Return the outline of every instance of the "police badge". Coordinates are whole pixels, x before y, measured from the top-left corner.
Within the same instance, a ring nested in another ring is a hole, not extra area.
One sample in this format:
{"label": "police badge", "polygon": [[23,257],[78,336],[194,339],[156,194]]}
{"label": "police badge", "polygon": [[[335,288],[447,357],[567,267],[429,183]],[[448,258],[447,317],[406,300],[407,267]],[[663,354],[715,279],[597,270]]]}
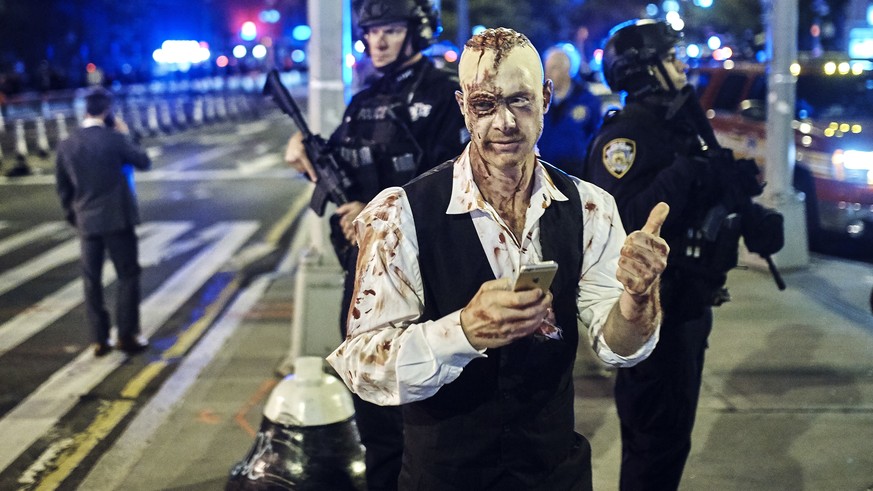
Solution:
{"label": "police badge", "polygon": [[636,153],[635,141],[624,138],[616,138],[607,143],[604,147],[602,159],[605,167],[613,176],[620,179],[630,168],[634,161]]}

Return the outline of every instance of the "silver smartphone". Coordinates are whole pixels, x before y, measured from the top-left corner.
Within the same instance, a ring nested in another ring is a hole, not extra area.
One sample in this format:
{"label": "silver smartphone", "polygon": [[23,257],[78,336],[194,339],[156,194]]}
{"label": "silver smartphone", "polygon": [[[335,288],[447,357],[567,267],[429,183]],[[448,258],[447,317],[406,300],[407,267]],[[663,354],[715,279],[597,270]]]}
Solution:
{"label": "silver smartphone", "polygon": [[555,261],[545,261],[539,263],[522,265],[514,283],[513,290],[520,291],[538,288],[542,289],[544,292],[548,290],[559,266]]}

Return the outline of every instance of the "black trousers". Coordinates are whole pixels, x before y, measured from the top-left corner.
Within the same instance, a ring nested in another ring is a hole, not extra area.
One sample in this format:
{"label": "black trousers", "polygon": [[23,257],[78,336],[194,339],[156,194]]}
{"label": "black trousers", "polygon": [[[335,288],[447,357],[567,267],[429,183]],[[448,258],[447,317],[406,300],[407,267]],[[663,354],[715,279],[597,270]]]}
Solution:
{"label": "black trousers", "polygon": [[140,267],[138,263],[138,246],[135,231],[131,229],[99,235],[80,235],[81,263],[87,318],[91,328],[94,342],[104,343],[108,341],[111,322],[105,306],[102,278],[104,259],[107,250],[117,274],[117,294],[115,314],[120,340],[131,339],[140,333],[140,317],[139,313],[140,295]]}
{"label": "black trousers", "polygon": [[691,446],[691,437],[699,396],[707,339],[712,327],[712,311],[708,306],[692,318],[669,315],[670,304],[665,303],[659,343],[649,358],[635,366],[618,370],[615,387],[615,401],[621,425],[622,451],[620,489],[628,491],[660,490],[677,490]]}
{"label": "black trousers", "polygon": [[[380,406],[363,400],[355,394],[352,394],[354,403],[356,424],[365,450],[366,476],[368,491],[396,491],[401,467],[403,446],[403,424],[401,408],[394,406]],[[352,246],[339,260],[345,272],[343,296],[340,317],[340,329],[344,339],[347,331],[346,326],[355,285],[355,269],[358,249]]]}

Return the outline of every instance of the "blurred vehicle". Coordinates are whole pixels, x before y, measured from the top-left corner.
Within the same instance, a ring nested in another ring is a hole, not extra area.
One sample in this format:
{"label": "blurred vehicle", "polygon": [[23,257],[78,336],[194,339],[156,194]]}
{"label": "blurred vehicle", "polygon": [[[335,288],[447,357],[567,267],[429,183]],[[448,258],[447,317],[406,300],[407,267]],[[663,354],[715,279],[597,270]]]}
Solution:
{"label": "blurred vehicle", "polygon": [[[819,61],[792,64],[792,73],[797,76],[795,114],[792,122],[796,145],[795,188],[805,193],[808,231],[811,250],[830,254],[873,257],[873,70],[871,62]],[[732,149],[737,157],[753,158],[763,167],[766,146],[767,73],[764,65],[729,61],[717,67],[696,68],[690,76],[721,144]]]}

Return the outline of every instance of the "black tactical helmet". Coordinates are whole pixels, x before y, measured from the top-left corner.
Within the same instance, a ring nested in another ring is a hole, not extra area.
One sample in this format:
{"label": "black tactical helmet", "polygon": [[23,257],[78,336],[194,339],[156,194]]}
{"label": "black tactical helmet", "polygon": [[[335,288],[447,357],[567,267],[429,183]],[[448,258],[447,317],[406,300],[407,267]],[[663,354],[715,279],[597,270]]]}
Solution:
{"label": "black tactical helmet", "polygon": [[358,27],[363,30],[370,26],[402,21],[408,23],[414,49],[420,51],[433,44],[442,29],[439,14],[431,0],[356,0],[355,5]]}
{"label": "black tactical helmet", "polygon": [[666,79],[667,76],[661,60],[681,39],[681,35],[666,22],[649,19],[627,21],[613,28],[604,48],[602,62],[602,69],[605,81],[613,92],[626,91],[631,95],[642,95],[664,90],[654,73],[654,69],[660,70]]}

